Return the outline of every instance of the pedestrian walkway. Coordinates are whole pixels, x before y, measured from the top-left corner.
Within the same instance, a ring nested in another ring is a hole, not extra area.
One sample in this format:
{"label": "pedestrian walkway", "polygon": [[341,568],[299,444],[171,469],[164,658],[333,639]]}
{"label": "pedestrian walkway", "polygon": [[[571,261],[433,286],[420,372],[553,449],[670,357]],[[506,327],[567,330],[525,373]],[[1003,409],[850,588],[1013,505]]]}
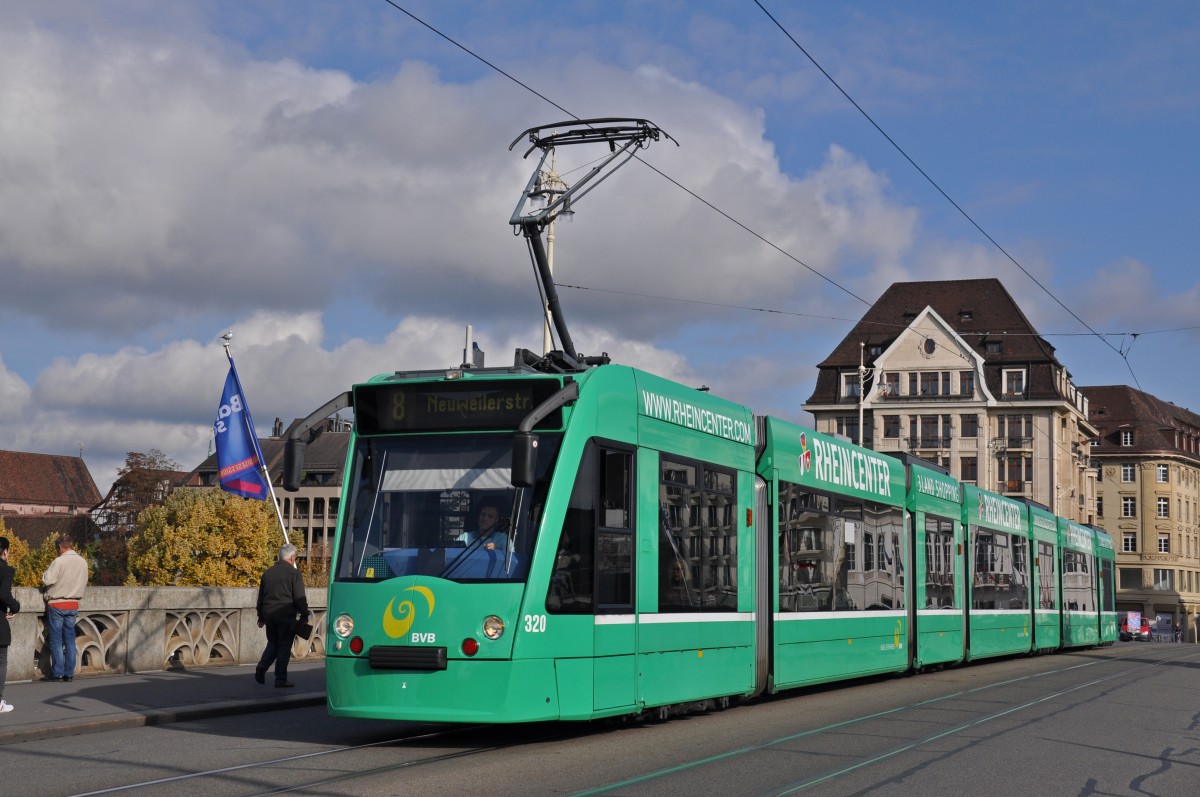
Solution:
{"label": "pedestrian walkway", "polygon": [[255,683],[253,665],[191,669],[93,677],[77,677],[71,682],[9,682],[4,689],[4,698],[15,710],[0,715],[0,745],[147,725],[280,709],[325,705],[324,661],[291,661],[288,674],[295,688],[276,689],[268,678],[266,686]]}

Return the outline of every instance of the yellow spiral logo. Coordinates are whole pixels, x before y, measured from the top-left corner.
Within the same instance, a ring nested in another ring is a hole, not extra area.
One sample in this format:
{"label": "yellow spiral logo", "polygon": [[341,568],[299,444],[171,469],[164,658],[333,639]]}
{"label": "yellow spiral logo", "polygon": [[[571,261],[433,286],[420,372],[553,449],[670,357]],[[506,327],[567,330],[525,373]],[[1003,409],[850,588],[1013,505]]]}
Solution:
{"label": "yellow spiral logo", "polygon": [[901,649],[902,630],[903,628],[901,620],[897,619],[894,635],[894,642],[897,650]]}
{"label": "yellow spiral logo", "polygon": [[[386,608],[383,618],[383,629],[386,635],[392,638],[397,639],[406,635],[414,623],[416,610],[413,602],[409,600],[402,600],[397,606],[395,596]],[[404,590],[418,593],[424,597],[428,605],[428,616],[432,616],[434,610],[435,600],[433,592],[429,588],[421,586],[413,586]]]}

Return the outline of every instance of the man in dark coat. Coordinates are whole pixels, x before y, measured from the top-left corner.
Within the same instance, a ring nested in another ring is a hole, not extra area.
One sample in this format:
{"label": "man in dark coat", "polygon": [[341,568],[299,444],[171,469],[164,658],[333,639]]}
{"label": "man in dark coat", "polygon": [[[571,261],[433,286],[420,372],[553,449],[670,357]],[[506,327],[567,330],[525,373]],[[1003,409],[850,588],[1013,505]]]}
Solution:
{"label": "man in dark coat", "polygon": [[258,627],[265,627],[267,639],[266,647],[255,671],[255,680],[261,684],[265,683],[265,675],[273,663],[275,667],[275,687],[288,688],[295,686],[287,677],[287,670],[294,638],[294,627],[298,620],[307,620],[309,612],[303,579],[295,564],[297,548],[288,542],[280,548],[278,559],[261,577],[257,605]]}
{"label": "man in dark coat", "polygon": [[11,631],[9,619],[20,610],[20,605],[13,595],[14,570],[9,564],[9,540],[5,537],[0,537],[0,713],[6,713],[13,710],[13,706],[2,699],[7,673],[7,660],[8,648],[11,643]]}

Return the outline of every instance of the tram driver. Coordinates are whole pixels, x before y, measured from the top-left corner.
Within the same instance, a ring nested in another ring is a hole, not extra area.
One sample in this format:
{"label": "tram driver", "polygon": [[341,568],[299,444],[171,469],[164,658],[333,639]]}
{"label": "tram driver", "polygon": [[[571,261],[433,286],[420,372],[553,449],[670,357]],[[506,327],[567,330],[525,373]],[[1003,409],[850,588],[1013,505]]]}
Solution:
{"label": "tram driver", "polygon": [[483,498],[479,504],[476,531],[468,530],[457,536],[457,540],[465,545],[470,546],[481,538],[485,538],[480,547],[488,550],[507,550],[509,542],[509,535],[500,525],[500,508],[499,501],[494,498]]}

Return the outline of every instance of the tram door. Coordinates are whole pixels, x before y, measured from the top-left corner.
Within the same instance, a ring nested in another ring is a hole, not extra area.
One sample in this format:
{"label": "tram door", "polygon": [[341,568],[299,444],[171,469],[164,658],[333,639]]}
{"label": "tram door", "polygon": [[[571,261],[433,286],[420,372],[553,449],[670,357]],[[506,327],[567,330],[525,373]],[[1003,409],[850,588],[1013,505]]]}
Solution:
{"label": "tram door", "polygon": [[594,631],[594,710],[599,711],[634,706],[636,699],[636,665],[637,625],[633,602],[635,543],[634,450],[613,446],[598,446],[598,477],[594,581],[596,608]]}

